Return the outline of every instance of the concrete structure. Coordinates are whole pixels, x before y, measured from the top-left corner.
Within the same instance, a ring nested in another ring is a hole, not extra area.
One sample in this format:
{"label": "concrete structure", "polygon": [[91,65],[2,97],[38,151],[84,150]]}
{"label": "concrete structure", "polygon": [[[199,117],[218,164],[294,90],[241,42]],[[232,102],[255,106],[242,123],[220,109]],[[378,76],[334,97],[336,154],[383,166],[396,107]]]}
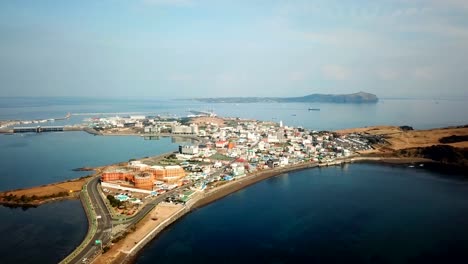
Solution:
{"label": "concrete structure", "polygon": [[129,185],[139,189],[152,190],[154,185],[158,181],[162,181],[171,184],[177,183],[187,175],[181,166],[165,166],[167,167],[159,166],[149,166],[145,164],[140,164],[140,166],[134,166],[139,164],[137,163],[133,166],[126,169],[119,169],[109,170],[102,173],[101,178],[101,182],[124,182]]}
{"label": "concrete structure", "polygon": [[25,133],[32,132],[36,133],[47,132],[59,132],[64,131],[64,127],[62,126],[48,126],[40,127],[42,126],[38,126],[36,127],[14,127],[13,130],[14,133]]}
{"label": "concrete structure", "polygon": [[171,127],[173,135],[174,134],[186,134],[197,135],[198,133],[198,127],[196,124],[192,124],[188,126],[184,125],[177,124],[173,124]]}
{"label": "concrete structure", "polygon": [[173,183],[175,183],[181,179],[186,176],[186,174],[182,167],[178,166],[165,166],[167,167],[159,166],[152,166],[150,171],[154,174],[154,179],[157,180],[172,184]]}
{"label": "concrete structure", "polygon": [[187,145],[183,146],[179,146],[179,152],[180,154],[189,155],[195,155],[199,153],[199,147],[197,146],[192,146]]}
{"label": "concrete structure", "polygon": [[134,184],[135,188],[150,190],[152,190],[154,185],[154,177],[152,173],[144,172],[140,173],[139,173],[134,176]]}
{"label": "concrete structure", "polygon": [[101,181],[105,182],[118,181],[124,181],[128,182],[132,181],[134,176],[133,171],[121,169],[117,169],[119,170],[113,170],[102,173],[101,177]]}

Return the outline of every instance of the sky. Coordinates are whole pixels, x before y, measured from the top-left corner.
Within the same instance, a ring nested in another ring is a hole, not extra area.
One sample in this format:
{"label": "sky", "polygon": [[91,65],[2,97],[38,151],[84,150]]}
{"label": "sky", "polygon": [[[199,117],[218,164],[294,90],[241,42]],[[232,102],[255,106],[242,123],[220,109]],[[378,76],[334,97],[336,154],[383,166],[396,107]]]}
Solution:
{"label": "sky", "polygon": [[299,96],[315,93],[351,93],[361,91],[371,92],[381,97],[406,97],[439,98],[468,96],[468,0],[364,0],[344,1],[284,0],[110,0],[74,1],[52,0],[2,0],[0,6],[0,96],[6,96],[169,97],[274,96]]}

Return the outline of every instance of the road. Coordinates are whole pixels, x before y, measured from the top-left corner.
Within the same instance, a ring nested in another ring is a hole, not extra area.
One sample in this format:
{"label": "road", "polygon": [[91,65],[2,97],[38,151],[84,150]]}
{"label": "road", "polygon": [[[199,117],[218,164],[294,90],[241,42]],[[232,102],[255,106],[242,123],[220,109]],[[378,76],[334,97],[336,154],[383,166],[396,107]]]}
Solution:
{"label": "road", "polygon": [[[95,240],[101,240],[103,245],[107,244],[111,239],[111,235],[112,221],[111,217],[103,200],[102,199],[98,190],[99,176],[90,181],[87,185],[86,190],[91,200],[92,207],[96,214],[96,216],[100,216],[100,218],[94,220],[97,221],[97,230],[95,234],[89,242],[80,253],[71,260],[70,263],[81,263],[84,258],[90,259],[92,256],[101,250],[101,246],[95,244]],[[89,221],[93,221],[93,219],[88,219]]]}
{"label": "road", "polygon": [[169,191],[163,194],[159,195],[151,201],[149,202],[141,209],[139,211],[135,216],[124,219],[117,220],[113,220],[113,224],[127,224],[131,225],[136,223],[138,222],[148,214],[154,207],[165,199],[169,196],[185,188],[189,188],[195,184],[196,183],[190,183]]}
{"label": "road", "polygon": [[[142,219],[159,203],[171,195],[185,188],[189,188],[195,184],[195,181],[182,186],[158,196],[148,203],[134,216],[130,218],[116,220],[112,218],[98,188],[99,188],[99,181],[100,177],[95,177],[87,184],[86,189],[91,201],[92,210],[94,210],[96,216],[101,216],[94,220],[97,224],[97,230],[95,234],[92,238],[76,256],[71,259],[69,263],[83,263],[83,259],[92,259],[94,255],[98,253],[101,249],[101,245],[95,245],[95,240],[101,240],[103,246],[108,244],[111,240],[112,229],[113,225],[121,224],[125,224],[129,226],[137,223]],[[209,176],[207,180],[209,180],[221,174],[226,166],[224,166],[219,170],[218,170]],[[235,161],[233,160],[228,164],[232,164]],[[89,221],[93,221],[93,219],[88,219]]]}
{"label": "road", "polygon": [[[99,181],[100,177],[96,177],[87,184],[86,190],[91,200],[92,208],[95,212],[96,216],[100,216],[100,218],[96,219],[97,223],[97,231],[90,241],[85,246],[83,250],[78,253],[75,257],[70,260],[70,263],[83,263],[83,259],[90,259],[101,250],[101,245],[95,245],[95,240],[101,240],[103,246],[107,244],[111,241],[112,225],[123,224],[131,225],[138,222],[147,215],[147,213],[153,209],[156,205],[162,201],[168,196],[184,188],[192,187],[194,183],[188,184],[167,192],[162,195],[156,197],[155,199],[148,203],[133,217],[121,220],[113,220],[99,191]],[[89,221],[93,221],[93,219],[89,219]]]}

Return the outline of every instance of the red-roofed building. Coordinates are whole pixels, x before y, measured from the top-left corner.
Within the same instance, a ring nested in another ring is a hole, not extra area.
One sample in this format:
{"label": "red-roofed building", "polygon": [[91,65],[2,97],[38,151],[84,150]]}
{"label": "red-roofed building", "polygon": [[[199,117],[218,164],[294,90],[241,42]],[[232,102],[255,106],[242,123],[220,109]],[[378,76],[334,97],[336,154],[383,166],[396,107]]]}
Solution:
{"label": "red-roofed building", "polygon": [[215,143],[217,149],[218,148],[225,148],[228,144],[230,142],[226,141],[218,141]]}

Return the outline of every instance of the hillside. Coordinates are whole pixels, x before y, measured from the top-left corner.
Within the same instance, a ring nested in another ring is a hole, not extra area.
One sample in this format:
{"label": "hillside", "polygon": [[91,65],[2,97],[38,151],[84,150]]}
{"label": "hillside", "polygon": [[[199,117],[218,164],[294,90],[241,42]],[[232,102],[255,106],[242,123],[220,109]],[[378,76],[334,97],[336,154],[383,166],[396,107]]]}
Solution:
{"label": "hillside", "polygon": [[468,126],[441,128],[425,130],[412,130],[412,128],[407,126],[397,127],[399,126],[375,126],[371,127],[350,129],[336,131],[337,134],[342,135],[353,133],[360,133],[382,137],[386,143],[373,145],[374,149],[370,151],[365,151],[360,154],[369,155],[391,155],[401,157],[412,157],[427,158],[445,164],[449,164],[468,167]]}
{"label": "hillside", "polygon": [[192,100],[208,103],[247,103],[270,102],[277,102],[286,103],[299,102],[303,103],[316,102],[339,103],[375,103],[378,101],[378,97],[376,95],[364,92],[357,92],[359,93],[347,94],[312,94],[300,97],[229,97],[207,98],[196,98]]}

